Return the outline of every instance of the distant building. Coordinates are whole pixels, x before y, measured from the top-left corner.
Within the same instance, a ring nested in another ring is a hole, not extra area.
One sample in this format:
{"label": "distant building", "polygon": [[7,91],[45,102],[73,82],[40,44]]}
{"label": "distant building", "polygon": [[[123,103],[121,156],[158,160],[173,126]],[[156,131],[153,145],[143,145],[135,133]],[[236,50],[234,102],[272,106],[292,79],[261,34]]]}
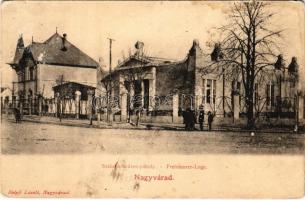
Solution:
{"label": "distant building", "polygon": [[11,108],[12,106],[12,90],[10,88],[6,87],[2,87],[1,90],[1,110],[2,112],[6,112],[8,108]]}
{"label": "distant building", "polygon": [[32,108],[29,112],[33,112],[37,113],[39,109],[38,97],[42,97],[42,99],[50,99],[54,97],[53,86],[60,85],[68,82],[72,82],[93,87],[96,87],[98,63],[67,40],[67,35],[60,36],[57,32],[44,42],[36,42],[32,41],[32,43],[25,47],[22,35],[18,40],[15,55],[13,61],[9,64],[15,71],[19,80],[13,83],[13,97],[17,103],[20,103],[20,99],[24,104],[24,110],[27,106]]}
{"label": "distant building", "polygon": [[[210,111],[216,114],[216,120],[223,122],[227,120],[230,123],[245,119],[246,112],[245,101],[245,92],[240,76],[236,81],[228,80],[212,70],[207,70],[207,66],[210,61],[210,55],[204,54],[196,39],[193,43],[185,59],[178,61],[148,56],[143,52],[144,43],[140,42],[135,43],[136,52],[120,63],[114,70],[112,74],[108,74],[102,81],[111,91],[112,96],[119,98],[116,111],[112,114],[117,115],[114,119],[121,120],[125,120],[135,114],[137,109],[141,111],[141,121],[169,122],[182,122],[181,111],[189,108],[198,113],[199,108],[203,106],[206,113]],[[278,70],[273,68],[265,69],[268,74],[268,79],[254,84],[254,113],[262,116],[261,119],[272,118],[289,118],[295,119],[297,108],[299,111],[299,119],[304,120],[304,96],[300,96],[298,104],[297,102],[297,88],[298,82],[296,76],[299,70],[289,67]],[[108,86],[111,79],[111,87]]]}

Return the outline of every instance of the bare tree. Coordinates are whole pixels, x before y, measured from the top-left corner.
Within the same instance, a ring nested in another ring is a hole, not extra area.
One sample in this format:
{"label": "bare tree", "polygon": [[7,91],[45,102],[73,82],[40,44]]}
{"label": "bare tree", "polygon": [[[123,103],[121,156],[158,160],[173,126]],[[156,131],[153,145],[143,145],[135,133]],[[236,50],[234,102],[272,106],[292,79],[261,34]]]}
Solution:
{"label": "bare tree", "polygon": [[[126,69],[122,69],[122,71],[120,72],[124,79],[124,83],[120,83],[123,84],[127,92],[128,106],[128,119],[130,123],[131,118],[130,114],[130,110],[134,110],[137,116],[136,123],[137,127],[138,126],[142,110],[144,109],[143,101],[145,101],[145,98],[150,98],[148,97],[142,96],[142,94],[141,94],[144,89],[142,83],[147,76],[150,72],[149,67],[145,67],[145,58],[146,57],[142,55],[136,55],[138,59],[142,61],[140,65]],[[137,91],[141,93],[140,94],[136,93]],[[134,93],[131,92],[133,91]]]}
{"label": "bare tree", "polygon": [[266,73],[266,69],[274,66],[275,60],[277,56],[276,52],[280,48],[277,44],[277,40],[280,36],[282,30],[272,30],[270,20],[274,14],[269,12],[267,3],[253,1],[249,2],[239,3],[234,3],[228,15],[228,24],[219,28],[221,33],[220,42],[215,45],[214,50],[211,55],[212,63],[208,66],[212,67],[218,73],[231,78],[232,80],[236,80],[241,77],[245,92],[245,103],[247,115],[247,124],[248,128],[253,128],[255,125],[254,106],[254,86],[259,76],[262,77]]}
{"label": "bare tree", "polygon": [[[115,99],[116,98],[112,93],[112,92],[115,88],[119,87],[120,83],[115,79],[110,78],[110,74],[108,74],[101,80],[103,87],[105,91],[104,92],[103,99],[100,99],[100,101],[104,101],[100,103],[100,104],[106,105],[107,115],[107,122],[111,122],[110,118],[110,114],[113,112],[113,108],[116,106],[117,102]],[[112,73],[111,75],[113,75]]]}

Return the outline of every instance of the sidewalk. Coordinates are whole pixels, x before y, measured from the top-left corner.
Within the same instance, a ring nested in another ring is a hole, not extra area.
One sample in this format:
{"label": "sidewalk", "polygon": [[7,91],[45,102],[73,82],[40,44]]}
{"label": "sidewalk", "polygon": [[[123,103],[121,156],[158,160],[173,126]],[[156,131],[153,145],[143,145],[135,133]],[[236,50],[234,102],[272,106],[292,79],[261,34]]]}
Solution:
{"label": "sidewalk", "polygon": [[102,121],[98,122],[94,120],[92,121],[92,125],[90,125],[90,120],[86,119],[79,119],[63,118],[60,122],[59,118],[46,116],[36,116],[34,115],[30,116],[26,115],[28,116],[23,116],[22,122],[23,121],[25,121],[37,123],[52,124],[58,125],[73,126],[78,127],[97,128],[107,128],[114,129],[112,128],[121,129],[144,129],[147,127],[142,127],[140,126],[138,127],[128,123],[117,122],[113,122],[110,124],[104,121]]}
{"label": "sidewalk", "polygon": [[[91,126],[89,119],[67,119],[65,118],[60,122],[59,118],[51,117],[47,116],[25,115],[22,120],[23,121],[38,123],[50,124],[59,125],[79,127],[93,128],[110,129],[122,129],[145,130],[165,130],[180,131],[184,131],[184,124],[166,123],[141,123],[137,126],[131,123],[117,122],[115,121],[110,124],[104,121],[97,122],[96,120],[93,121]],[[249,130],[244,129],[240,126],[237,126],[233,124],[231,125],[213,125],[213,131],[232,132],[249,132]],[[293,128],[291,127],[267,127],[261,130],[257,130],[254,132],[275,133],[294,133]],[[300,127],[300,133],[305,133],[304,127]],[[7,116],[6,118],[13,120],[13,116]],[[199,126],[197,123],[196,128],[199,132]],[[207,131],[207,127],[204,127],[204,130]]]}

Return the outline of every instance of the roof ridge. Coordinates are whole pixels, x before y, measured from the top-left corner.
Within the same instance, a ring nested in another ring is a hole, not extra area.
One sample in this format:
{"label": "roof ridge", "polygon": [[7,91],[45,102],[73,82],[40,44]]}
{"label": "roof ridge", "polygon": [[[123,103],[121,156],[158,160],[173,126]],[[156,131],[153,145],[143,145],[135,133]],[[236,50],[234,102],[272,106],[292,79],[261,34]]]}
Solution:
{"label": "roof ridge", "polygon": [[[43,42],[33,42],[26,46],[27,51],[29,51],[32,55],[34,60],[37,61],[42,62],[41,59],[43,59],[43,63],[49,64],[53,64],[73,66],[93,67],[95,68],[99,66],[99,63],[92,58],[86,53],[80,49],[68,40],[67,39],[65,43],[68,48],[68,51],[62,51],[62,43],[61,41],[64,37],[57,33],[53,34],[53,35]],[[14,58],[14,64],[18,63],[21,58],[21,54],[24,52],[17,52]]]}
{"label": "roof ridge", "polygon": [[71,46],[75,48],[86,56],[92,61],[98,65],[100,64],[97,62],[86,53],[82,51],[82,50],[77,47],[72,43],[70,41],[66,40],[66,42],[68,42]]}
{"label": "roof ridge", "polygon": [[62,38],[61,35],[57,34],[59,33],[57,32],[55,33],[42,43],[49,43],[47,42],[51,41],[51,39],[55,36],[60,36],[58,37]]}
{"label": "roof ridge", "polygon": [[37,42],[33,42],[29,44],[24,48],[30,48],[35,45],[45,45],[45,43]]}
{"label": "roof ridge", "polygon": [[153,56],[146,56],[146,57],[154,59],[166,60],[170,61],[173,60],[177,60],[175,59],[168,58]]}
{"label": "roof ridge", "polygon": [[[66,42],[74,48],[78,50],[79,52],[83,54],[87,57],[93,62],[98,65],[99,65],[98,62],[97,62],[87,54],[80,49],[67,39],[66,38]],[[51,37],[47,39],[44,43],[46,43],[46,44],[50,42],[53,37],[57,36],[61,38],[61,39],[63,38],[60,34],[59,35],[57,31],[56,33],[54,33]]]}

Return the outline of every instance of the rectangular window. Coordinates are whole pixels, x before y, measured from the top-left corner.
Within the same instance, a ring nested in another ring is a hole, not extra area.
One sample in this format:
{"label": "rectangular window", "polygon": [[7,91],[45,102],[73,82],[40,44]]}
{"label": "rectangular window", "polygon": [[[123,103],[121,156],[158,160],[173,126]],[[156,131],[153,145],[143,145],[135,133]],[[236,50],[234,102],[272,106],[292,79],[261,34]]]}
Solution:
{"label": "rectangular window", "polygon": [[18,82],[21,82],[22,80],[22,76],[20,72],[18,74]]}
{"label": "rectangular window", "polygon": [[213,102],[215,105],[216,99],[216,80],[213,80]]}
{"label": "rectangular window", "polygon": [[18,81],[21,82],[25,80],[25,76],[23,75],[25,75],[23,71],[20,71],[18,74]]}
{"label": "rectangular window", "polygon": [[275,106],[275,93],[274,89],[275,89],[274,85],[271,85],[271,105],[272,107]]}
{"label": "rectangular window", "polygon": [[[305,103],[304,104],[303,102],[304,107],[303,112],[303,119],[305,119]],[[303,99],[304,97],[304,102],[305,102],[305,94],[304,96]]]}
{"label": "rectangular window", "polygon": [[211,93],[210,95],[210,89],[207,89],[206,98],[207,96],[207,103],[210,103],[210,97]]}
{"label": "rectangular window", "polygon": [[34,68],[32,67],[28,70],[30,70],[29,74],[30,80],[34,80]]}
{"label": "rectangular window", "polygon": [[144,85],[144,98],[143,96],[144,100],[144,108],[147,109],[149,108],[149,80],[145,79],[144,81],[143,79]]}
{"label": "rectangular window", "polygon": [[216,80],[208,79],[203,79],[202,92],[203,100],[202,98],[203,103],[214,103],[215,105],[216,99]]}
{"label": "rectangular window", "polygon": [[206,90],[205,86],[206,82],[206,79],[203,79],[202,92],[203,99],[202,100],[203,102],[201,103],[205,103],[206,94]]}
{"label": "rectangular window", "polygon": [[211,79],[207,79],[207,86],[206,93],[207,103],[211,103],[211,90],[212,80]]}

